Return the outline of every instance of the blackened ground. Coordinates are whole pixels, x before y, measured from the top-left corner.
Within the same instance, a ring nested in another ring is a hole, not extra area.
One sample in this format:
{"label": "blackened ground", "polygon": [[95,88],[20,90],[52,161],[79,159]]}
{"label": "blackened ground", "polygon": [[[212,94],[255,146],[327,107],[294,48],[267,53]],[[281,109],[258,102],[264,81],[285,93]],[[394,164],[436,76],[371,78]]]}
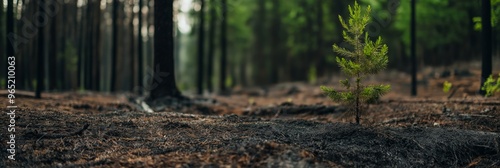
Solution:
{"label": "blackened ground", "polygon": [[[224,165],[254,166],[319,167],[350,167],[354,166],[381,167],[404,167],[409,166],[426,167],[500,166],[499,151],[500,137],[499,133],[449,128],[433,128],[421,126],[394,127],[378,126],[362,126],[346,123],[326,123],[294,119],[265,119],[257,117],[240,117],[236,115],[212,116],[171,112],[151,113],[123,110],[97,112],[85,111],[71,113],[30,109],[18,111],[16,130],[18,148],[15,161],[2,160],[2,165],[18,167],[91,166],[113,167],[118,166],[134,167],[141,166],[153,166],[157,167],[181,165],[187,166]],[[84,128],[86,124],[91,125],[80,135],[72,134]],[[2,129],[2,137],[6,137],[6,131]],[[2,158],[6,157],[4,151]],[[2,143],[3,148],[7,147]]]}
{"label": "blackened ground", "polygon": [[[347,108],[329,100],[319,91],[319,86],[302,83],[279,84],[268,88],[252,88],[236,89],[229,97],[209,96],[180,101],[171,99],[153,104],[151,108],[158,112],[146,113],[131,94],[76,93],[43,93],[43,99],[34,99],[31,92],[19,92],[15,103],[21,108],[16,113],[16,161],[7,160],[7,129],[8,115],[0,115],[4,128],[0,130],[1,147],[5,151],[0,153],[0,167],[203,167],[239,166],[244,167],[500,167],[500,97],[483,98],[475,94],[478,73],[472,72],[477,76],[427,79],[427,84],[420,85],[419,92],[420,97],[414,98],[407,96],[409,82],[406,77],[391,78],[377,77],[378,80],[389,80],[394,90],[377,104],[369,105],[362,117],[362,125],[351,124],[353,119]],[[455,93],[448,99],[450,93],[442,93],[441,84],[446,80],[458,85]],[[6,95],[2,92],[0,102],[7,102]],[[6,107],[0,107],[1,112],[7,112]]]}

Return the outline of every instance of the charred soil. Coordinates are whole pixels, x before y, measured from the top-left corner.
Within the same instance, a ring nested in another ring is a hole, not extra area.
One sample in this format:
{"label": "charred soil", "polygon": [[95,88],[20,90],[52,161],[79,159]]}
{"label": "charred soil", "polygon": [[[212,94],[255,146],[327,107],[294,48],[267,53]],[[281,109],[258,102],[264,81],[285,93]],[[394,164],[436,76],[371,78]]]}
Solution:
{"label": "charred soil", "polygon": [[[157,104],[154,108],[157,112],[147,113],[128,95],[109,95],[101,93],[46,93],[41,100],[32,98],[30,93],[19,93],[17,100],[19,108],[16,114],[16,161],[8,160],[5,151],[1,153],[0,167],[170,167],[231,166],[254,167],[478,167],[500,167],[500,113],[498,97],[484,98],[470,93],[466,90],[473,86],[472,79],[464,77],[451,80],[455,83],[464,83],[449,100],[447,94],[436,94],[443,79],[431,79],[418,90],[423,90],[421,99],[402,95],[407,89],[407,81],[390,81],[395,90],[376,104],[369,105],[362,119],[362,125],[353,124],[348,108],[330,101],[319,90],[318,85],[295,83],[282,84],[263,89],[235,89],[230,96],[218,96],[181,103],[175,106],[171,103]],[[5,142],[9,135],[6,128],[1,130],[1,138]],[[9,115],[1,115],[0,120],[7,125]],[[1,96],[0,101],[7,102],[6,96]],[[7,150],[7,143],[2,143],[2,148]],[[6,107],[1,107],[1,111],[7,111]]]}

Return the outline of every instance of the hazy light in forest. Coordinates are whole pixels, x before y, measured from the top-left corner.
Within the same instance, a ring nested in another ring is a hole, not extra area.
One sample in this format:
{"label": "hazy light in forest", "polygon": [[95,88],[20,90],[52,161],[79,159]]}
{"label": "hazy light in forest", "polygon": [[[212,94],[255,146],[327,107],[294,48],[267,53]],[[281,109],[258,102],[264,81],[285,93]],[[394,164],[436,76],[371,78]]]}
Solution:
{"label": "hazy light in forest", "polygon": [[133,11],[134,13],[138,13],[139,11],[139,6],[134,5],[133,7]]}
{"label": "hazy light in forest", "polygon": [[200,11],[201,7],[201,4],[199,3],[195,3],[193,4],[193,8],[196,12]]}
{"label": "hazy light in forest", "polygon": [[184,13],[180,13],[177,15],[178,19],[178,27],[180,32],[185,34],[190,32],[192,28],[191,23],[190,25],[189,20],[190,20],[188,14]]}
{"label": "hazy light in forest", "polygon": [[192,0],[180,0],[179,5],[180,12],[178,13],[177,14],[177,24],[180,32],[184,34],[188,33],[192,30],[191,19],[189,15],[189,13],[193,8],[193,4]]}
{"label": "hazy light in forest", "polygon": [[77,2],[77,6],[80,7],[82,7],[84,4],[83,0],[78,0]]}
{"label": "hazy light in forest", "polygon": [[101,6],[101,10],[105,10],[106,8],[106,3],[108,2],[104,1],[101,1],[100,8]]}
{"label": "hazy light in forest", "polygon": [[180,10],[183,12],[189,12],[192,8],[192,0],[181,0],[180,5]]}

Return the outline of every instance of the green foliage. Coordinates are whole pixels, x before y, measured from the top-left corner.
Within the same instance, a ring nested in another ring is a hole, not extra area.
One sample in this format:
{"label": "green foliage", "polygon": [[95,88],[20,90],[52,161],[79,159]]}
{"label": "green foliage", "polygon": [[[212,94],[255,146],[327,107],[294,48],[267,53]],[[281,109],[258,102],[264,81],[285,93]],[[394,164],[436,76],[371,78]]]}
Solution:
{"label": "green foliage", "polygon": [[[496,27],[497,23],[498,24],[500,16],[500,0],[491,0],[491,23],[492,27]],[[482,29],[482,21],[481,17],[475,17],[472,19],[474,23],[474,29],[477,31],[481,31]]]}
{"label": "green foliage", "polygon": [[500,73],[499,76],[496,80],[493,77],[493,75],[490,75],[484,83],[484,84],[481,88],[481,90],[486,91],[486,95],[484,95],[488,97],[491,96],[496,92],[500,92]]}
{"label": "green foliage", "polygon": [[[417,42],[422,42],[417,44],[424,49],[432,49],[444,45],[456,42],[459,42],[466,38],[470,25],[470,17],[468,11],[480,9],[480,7],[476,1],[465,1],[455,2],[455,0],[418,0],[416,4],[416,11],[417,29],[418,33],[416,34]],[[403,43],[408,47],[410,43],[410,17],[411,19],[410,0],[402,0],[396,14],[394,26],[398,30],[402,32],[401,36]],[[433,40],[428,40],[430,36]]]}
{"label": "green foliage", "polygon": [[68,73],[75,73],[77,72],[77,68],[78,58],[77,50],[73,45],[72,43],[68,42],[65,45],[64,51],[62,53],[58,53],[58,59],[60,59],[66,63],[66,70],[70,72]]}
{"label": "green foliage", "polygon": [[2,79],[4,78],[0,79],[0,88],[4,89],[5,87],[6,89],[6,79]]}
{"label": "green foliage", "polygon": [[361,103],[372,103],[378,100],[383,95],[387,93],[390,89],[390,85],[363,85],[361,82],[364,78],[370,75],[375,74],[386,68],[388,61],[388,46],[382,43],[382,38],[379,36],[375,42],[370,40],[369,35],[365,30],[370,20],[371,7],[369,5],[364,12],[362,10],[359,4],[355,2],[353,7],[348,7],[350,16],[347,22],[339,15],[339,19],[342,26],[345,30],[343,32],[343,37],[346,42],[353,47],[353,51],[348,48],[341,47],[336,44],[333,45],[333,50],[341,56],[336,57],[336,60],[342,71],[349,77],[354,78],[354,82],[350,79],[340,80],[341,85],[347,89],[347,91],[337,91],[332,88],[321,86],[322,91],[333,100],[355,106],[356,110],[356,121],[359,125],[359,118],[361,111]]}
{"label": "green foliage", "polygon": [[[281,0],[279,8],[279,12],[283,28],[284,40],[287,54],[295,59],[308,54],[307,52],[313,48],[310,47],[324,46],[320,44],[317,44],[317,37],[315,33],[319,28],[317,24],[318,20],[316,13],[317,9],[315,5],[316,0]],[[323,14],[322,18],[323,22],[322,28],[323,32],[340,32],[340,25],[336,22],[329,22],[337,18],[338,13],[343,13],[343,9],[338,9],[344,4],[353,2],[350,0],[343,0],[339,1],[323,0],[322,5]],[[333,33],[323,33],[322,38],[326,41],[341,41],[340,37]],[[330,63],[335,62],[334,57],[326,57],[325,59]],[[320,51],[326,48],[319,47]],[[268,15],[272,13],[273,12],[269,12]]]}
{"label": "green foliage", "polygon": [[317,74],[316,67],[314,66],[310,66],[308,73],[308,79],[309,83],[313,84],[317,82]]}
{"label": "green foliage", "polygon": [[443,91],[444,93],[448,93],[452,87],[452,83],[451,83],[447,81],[446,80],[443,84]]}

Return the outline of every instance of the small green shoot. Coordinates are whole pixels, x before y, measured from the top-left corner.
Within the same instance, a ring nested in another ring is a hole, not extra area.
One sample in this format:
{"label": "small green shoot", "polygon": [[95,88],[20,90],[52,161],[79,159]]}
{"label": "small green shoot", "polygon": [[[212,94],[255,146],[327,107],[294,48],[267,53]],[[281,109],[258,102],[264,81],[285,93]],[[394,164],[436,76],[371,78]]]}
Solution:
{"label": "small green shoot", "polygon": [[499,92],[500,92],[500,74],[499,72],[499,77],[495,80],[493,77],[493,75],[490,75],[484,83],[484,84],[481,88],[481,90],[486,91],[486,97],[492,96],[494,93]]}
{"label": "small green shoot", "polygon": [[444,93],[448,93],[452,87],[452,83],[451,83],[447,81],[446,80],[443,84],[443,91]]}

